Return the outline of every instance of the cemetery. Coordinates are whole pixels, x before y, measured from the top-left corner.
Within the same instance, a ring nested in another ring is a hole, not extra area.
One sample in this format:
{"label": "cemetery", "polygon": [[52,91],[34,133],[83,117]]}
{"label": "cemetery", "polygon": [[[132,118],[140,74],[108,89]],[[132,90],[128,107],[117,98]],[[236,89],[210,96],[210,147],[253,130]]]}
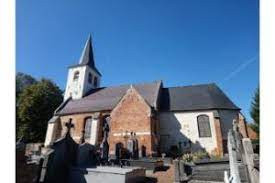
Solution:
{"label": "cemetery", "polygon": [[119,183],[162,182],[167,182],[167,175],[171,180],[168,182],[194,182],[198,182],[228,183],[232,182],[237,183],[259,183],[259,159],[257,154],[254,154],[252,145],[249,138],[243,138],[239,131],[238,124],[234,121],[231,129],[228,133],[228,153],[221,158],[213,157],[202,151],[194,153],[185,153],[180,155],[174,159],[167,157],[163,154],[162,157],[139,157],[138,149],[134,133],[132,133],[127,145],[127,149],[122,149],[122,146],[117,146],[115,157],[109,156],[109,150],[108,137],[109,127],[107,122],[102,131],[104,135],[102,142],[98,148],[88,143],[77,144],[71,137],[70,132],[74,126],[70,120],[66,123],[67,131],[64,137],[56,141],[49,148],[41,147],[41,144],[29,144],[27,149],[22,140],[17,143],[17,147],[18,161],[22,161],[22,153],[32,154],[28,151],[33,151],[32,155],[26,160],[24,166],[25,170],[29,169],[31,173],[25,182],[48,183],[58,183],[62,182],[67,183],[110,183],[108,182]]}

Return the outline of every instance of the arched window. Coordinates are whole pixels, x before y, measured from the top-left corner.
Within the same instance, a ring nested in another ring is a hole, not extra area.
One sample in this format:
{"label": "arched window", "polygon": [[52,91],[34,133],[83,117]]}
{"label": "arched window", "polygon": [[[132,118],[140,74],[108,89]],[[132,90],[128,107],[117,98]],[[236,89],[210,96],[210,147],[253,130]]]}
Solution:
{"label": "arched window", "polygon": [[88,77],[88,81],[91,85],[92,81],[92,77],[93,77],[91,73],[89,73]]}
{"label": "arched window", "polygon": [[97,77],[94,77],[94,87],[97,87],[98,83],[98,81]]}
{"label": "arched window", "polygon": [[211,137],[211,133],[210,124],[209,117],[206,115],[199,115],[197,118],[198,129],[199,133],[199,137]]}
{"label": "arched window", "polygon": [[85,121],[84,138],[86,139],[89,139],[91,135],[92,120],[92,118],[90,117],[88,118],[86,118]]}
{"label": "arched window", "polygon": [[76,71],[74,74],[73,81],[77,81],[79,78],[79,71]]}

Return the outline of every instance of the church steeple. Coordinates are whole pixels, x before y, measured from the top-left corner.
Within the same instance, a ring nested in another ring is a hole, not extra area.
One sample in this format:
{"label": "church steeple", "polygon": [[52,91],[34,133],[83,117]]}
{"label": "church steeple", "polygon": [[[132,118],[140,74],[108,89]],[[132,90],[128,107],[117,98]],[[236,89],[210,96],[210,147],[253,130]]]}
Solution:
{"label": "church steeple", "polygon": [[95,67],[94,60],[92,45],[91,36],[90,34],[87,40],[84,48],[81,55],[79,62],[80,65],[88,65],[92,68],[94,68]]}
{"label": "church steeple", "polygon": [[74,99],[78,99],[83,97],[89,90],[94,88],[98,88],[100,85],[101,74],[100,73],[95,66],[94,56],[93,52],[91,35],[89,35],[88,40],[87,40],[83,50],[81,56],[77,65],[70,66],[68,75],[66,91],[65,90],[64,100],[65,100],[70,97]]}
{"label": "church steeple", "polygon": [[99,72],[95,66],[94,56],[93,52],[92,41],[91,35],[90,34],[87,40],[84,48],[82,52],[81,56],[79,60],[79,65],[87,65],[93,69],[101,76],[100,72]]}

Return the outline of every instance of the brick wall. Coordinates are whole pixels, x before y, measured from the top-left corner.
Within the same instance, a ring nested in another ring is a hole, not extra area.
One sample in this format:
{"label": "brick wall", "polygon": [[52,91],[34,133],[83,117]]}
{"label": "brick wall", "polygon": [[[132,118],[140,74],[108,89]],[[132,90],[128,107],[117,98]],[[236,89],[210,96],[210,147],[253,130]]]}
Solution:
{"label": "brick wall", "polygon": [[152,123],[157,122],[154,120],[152,120],[152,115],[150,106],[146,102],[139,94],[134,88],[130,88],[125,95],[113,110],[111,113],[110,134],[109,139],[110,149],[110,153],[114,155],[115,148],[115,144],[120,143],[127,147],[126,143],[129,137],[130,132],[135,132],[137,138],[139,142],[139,150],[142,146],[146,146],[146,154],[149,155],[156,151],[155,140],[155,134],[151,133],[153,132],[152,127]]}
{"label": "brick wall", "polygon": [[103,117],[104,115],[108,115],[110,113],[107,111],[103,111],[99,113],[98,112],[94,113],[73,114],[72,115],[62,116],[61,117],[61,125],[60,132],[61,130],[60,136],[64,136],[67,130],[65,123],[69,121],[70,117],[72,120],[73,125],[74,123],[74,128],[71,129],[71,135],[74,140],[78,143],[80,143],[84,128],[85,122],[86,119],[90,117],[95,117],[99,118],[99,123],[98,138],[98,142],[99,144],[102,140],[102,132],[101,134],[102,129]]}
{"label": "brick wall", "polygon": [[258,135],[257,134],[251,127],[247,125],[247,127],[248,137],[252,140],[258,139]]}
{"label": "brick wall", "polygon": [[238,127],[239,125],[239,130],[242,135],[244,138],[248,138],[247,129],[247,125],[244,117],[240,112],[239,114],[239,123]]}
{"label": "brick wall", "polygon": [[213,153],[218,156],[223,156],[224,151],[225,150],[223,149],[228,147],[223,147],[223,142],[222,133],[220,119],[219,117],[215,117],[214,120],[215,129],[216,133],[217,147]]}

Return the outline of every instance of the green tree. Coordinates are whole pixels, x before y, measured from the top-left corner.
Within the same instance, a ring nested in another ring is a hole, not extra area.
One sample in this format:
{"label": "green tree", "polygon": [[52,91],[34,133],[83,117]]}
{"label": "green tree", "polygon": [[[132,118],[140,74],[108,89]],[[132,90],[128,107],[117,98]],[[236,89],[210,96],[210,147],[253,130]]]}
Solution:
{"label": "green tree", "polygon": [[19,96],[25,88],[33,84],[37,83],[37,80],[30,75],[24,73],[18,72],[16,75],[16,139],[17,141],[19,137],[18,133],[20,132],[18,131],[20,128],[22,123],[21,122],[19,117],[18,116],[18,110],[19,100]]}
{"label": "green tree", "polygon": [[34,78],[30,75],[19,72],[16,75],[16,97],[18,97],[23,90],[25,88],[31,85],[36,83],[37,82],[35,78]]}
{"label": "green tree", "polygon": [[56,84],[51,81],[46,79],[42,79],[42,80],[25,88],[19,96],[18,107],[18,117],[20,121],[20,126],[18,130],[18,138],[23,136],[27,141],[34,142],[40,142],[44,141],[45,133],[46,133],[47,125],[48,120],[53,116],[54,111],[61,103],[63,99],[62,92]]}
{"label": "green tree", "polygon": [[254,95],[252,103],[251,102],[251,107],[250,114],[254,122],[255,123],[251,124],[252,129],[259,135],[260,129],[259,131],[260,125],[260,106],[259,87],[256,90],[256,91]]}

